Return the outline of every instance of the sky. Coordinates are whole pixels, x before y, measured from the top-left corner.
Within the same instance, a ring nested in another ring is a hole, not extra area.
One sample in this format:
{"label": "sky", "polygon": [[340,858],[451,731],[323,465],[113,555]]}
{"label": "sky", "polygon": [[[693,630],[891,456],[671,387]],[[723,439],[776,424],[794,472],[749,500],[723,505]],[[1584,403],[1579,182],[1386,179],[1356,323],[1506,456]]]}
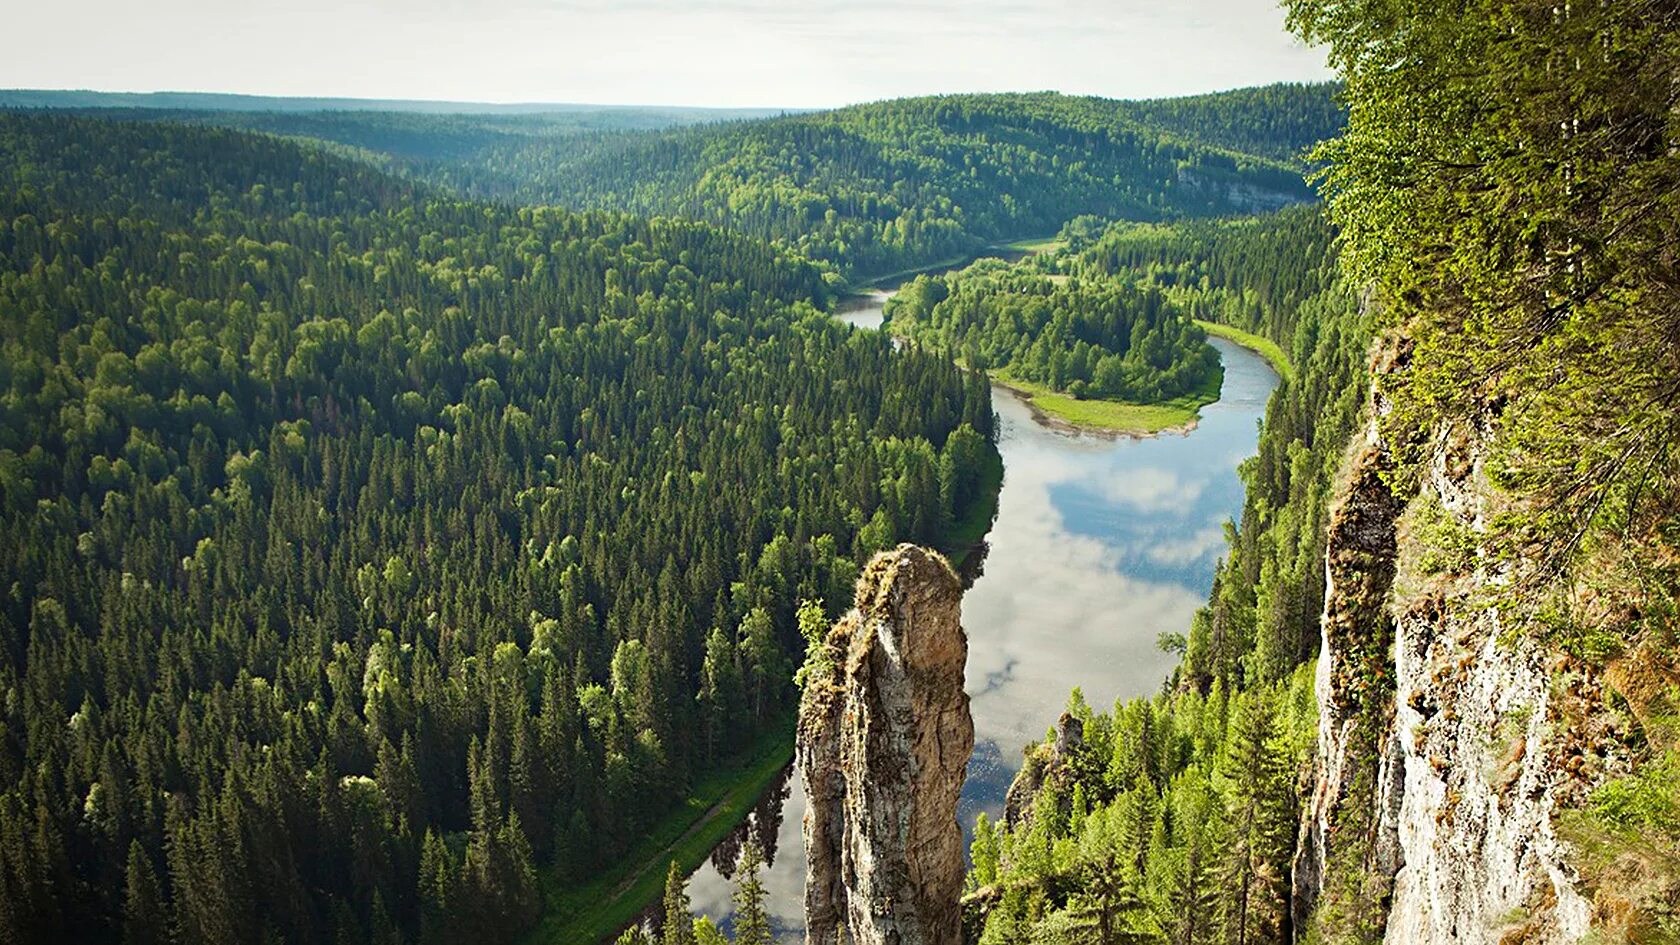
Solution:
{"label": "sky", "polygon": [[1280,81],[1329,78],[1321,52],[1304,47],[1286,32],[1276,0],[501,0],[53,0],[0,0],[0,12],[11,36],[0,62],[0,87],[90,89],[105,91],[194,91],[494,102],[552,102],[750,107],[817,107],[940,92],[1052,90],[1127,99],[1186,94]]}

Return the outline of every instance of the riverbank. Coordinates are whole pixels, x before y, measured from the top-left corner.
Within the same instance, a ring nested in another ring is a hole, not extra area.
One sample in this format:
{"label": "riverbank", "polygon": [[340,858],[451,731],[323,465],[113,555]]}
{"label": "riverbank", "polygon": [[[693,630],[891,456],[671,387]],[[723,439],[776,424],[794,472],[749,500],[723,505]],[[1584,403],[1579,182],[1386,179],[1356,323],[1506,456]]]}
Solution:
{"label": "riverbank", "polygon": [[1013,393],[1032,410],[1035,420],[1049,427],[1069,431],[1116,437],[1152,436],[1167,433],[1184,433],[1194,429],[1202,407],[1219,400],[1224,375],[1222,367],[1196,391],[1167,401],[1142,403],[1103,399],[1080,399],[1037,383],[1013,377],[1005,369],[988,372],[992,383]]}
{"label": "riverbank", "polygon": [[964,515],[956,519],[939,545],[939,549],[959,572],[967,559],[983,541],[997,515],[1004,475],[1004,466],[1000,451],[992,448],[981,476],[981,493]]}
{"label": "riverbank", "polygon": [[852,285],[852,293],[856,294],[888,285],[897,286],[919,275],[964,268],[983,258],[1000,258],[1011,261],[1060,248],[1066,243],[1054,236],[1022,238],[991,243],[973,252],[880,275],[866,277]]}
{"label": "riverbank", "polygon": [[1279,345],[1267,338],[1224,324],[1197,319],[1195,323],[1204,329],[1208,334],[1226,339],[1249,349],[1260,355],[1283,379],[1293,379],[1293,366],[1287,355]]}
{"label": "riverbank", "polygon": [[[993,383],[1012,392],[1032,410],[1035,419],[1047,426],[1068,431],[1110,436],[1149,436],[1167,433],[1186,433],[1195,428],[1201,408],[1219,399],[1223,378],[1223,369],[1195,392],[1163,402],[1145,404],[1103,399],[1078,399],[1043,385],[1011,376],[1006,369],[993,371],[988,374]],[[1291,379],[1295,371],[1287,355],[1279,345],[1265,337],[1223,324],[1198,319],[1194,321],[1209,334],[1242,346],[1259,355],[1282,378]]]}
{"label": "riverbank", "polygon": [[583,886],[564,884],[553,870],[544,870],[540,877],[545,904],[543,919],[524,939],[525,945],[573,945],[603,942],[632,924],[661,895],[670,863],[675,861],[685,875],[696,869],[745,817],[764,791],[794,758],[794,724],[791,715],[768,732],[734,762],[702,778],[685,801],[662,820],[654,831],[616,864]]}

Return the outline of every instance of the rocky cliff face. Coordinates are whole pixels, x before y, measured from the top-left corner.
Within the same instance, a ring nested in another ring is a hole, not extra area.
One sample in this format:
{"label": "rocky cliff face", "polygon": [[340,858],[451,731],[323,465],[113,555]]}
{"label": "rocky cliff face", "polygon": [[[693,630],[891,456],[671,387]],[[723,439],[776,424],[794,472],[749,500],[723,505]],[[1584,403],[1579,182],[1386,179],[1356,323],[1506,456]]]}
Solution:
{"label": "rocky cliff face", "polygon": [[806,909],[807,941],[813,945],[956,945],[961,941],[962,836],[955,812],[975,736],[963,679],[968,646],[960,621],[961,586],[947,562],[938,554],[910,544],[875,556],[859,578],[853,609],[834,626],[826,641],[828,660],[807,678],[799,720],[798,752],[808,803],[803,827],[807,851]]}
{"label": "rocky cliff face", "polygon": [[[1484,599],[1505,578],[1477,543],[1489,511],[1479,447],[1487,431],[1445,427],[1434,432],[1415,494],[1402,506],[1384,480],[1390,461],[1374,420],[1354,460],[1328,538],[1328,589],[1318,672],[1319,746],[1295,872],[1297,929],[1316,905],[1321,932],[1341,927],[1397,945],[1491,942],[1574,942],[1588,933],[1593,908],[1580,892],[1552,820],[1562,791],[1581,789],[1564,760],[1580,748],[1555,694],[1553,658],[1524,636],[1502,633],[1498,614]],[[1374,416],[1384,409],[1380,394],[1371,405]]]}
{"label": "rocky cliff face", "polygon": [[1034,802],[1045,784],[1067,779],[1070,775],[1069,766],[1084,744],[1082,721],[1064,711],[1056,723],[1054,739],[1047,743],[1031,745],[1025,749],[1022,768],[1012,780],[1006,795],[1005,824],[1012,830],[1027,822],[1031,816]]}
{"label": "rocky cliff face", "polygon": [[1340,891],[1339,910],[1355,914],[1338,916],[1337,921],[1371,927],[1373,906],[1386,898],[1385,878],[1394,874],[1395,845],[1391,828],[1376,811],[1379,796],[1387,794],[1381,763],[1392,716],[1392,683],[1387,671],[1394,630],[1386,605],[1395,574],[1397,505],[1384,480],[1393,463],[1371,425],[1352,460],[1339,504],[1332,514],[1327,537],[1325,611],[1321,619],[1321,648],[1315,684],[1319,713],[1318,741],[1310,799],[1305,807],[1293,874],[1295,927],[1304,930],[1325,886],[1327,871],[1378,877],[1376,885]]}

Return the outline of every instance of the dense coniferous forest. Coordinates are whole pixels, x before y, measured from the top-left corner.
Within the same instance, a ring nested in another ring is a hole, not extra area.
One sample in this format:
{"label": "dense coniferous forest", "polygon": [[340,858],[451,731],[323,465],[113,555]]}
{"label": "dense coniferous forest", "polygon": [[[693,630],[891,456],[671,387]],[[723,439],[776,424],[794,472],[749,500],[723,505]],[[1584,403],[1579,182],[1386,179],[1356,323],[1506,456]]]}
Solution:
{"label": "dense coniferous forest", "polygon": [[1240,467],[1247,497],[1209,600],[1184,634],[1167,635],[1161,644],[1184,655],[1181,667],[1161,694],[1093,710],[1076,690],[1067,711],[1083,726],[1083,744],[1068,757],[1055,756],[1050,739],[1029,749],[1025,762],[1031,802],[1014,823],[979,823],[972,848],[971,895],[989,911],[982,943],[1291,942],[1289,870],[1296,842],[1300,770],[1311,756],[1315,721],[1311,668],[1324,592],[1322,568],[1327,506],[1339,461],[1360,417],[1369,334],[1337,271],[1331,231],[1318,208],[1295,208],[1256,218],[1159,226],[1118,223],[1093,234],[1087,222],[1070,227],[1084,244],[1045,264],[1091,282],[1107,278],[1162,294],[1198,316],[1260,335],[1287,350],[1292,365],[1268,403],[1257,454]]}
{"label": "dense coniferous forest", "polygon": [[886,303],[886,313],[894,333],[956,354],[972,368],[997,369],[1003,378],[1023,380],[1075,395],[1152,403],[1217,386],[1221,368],[1217,352],[1205,342],[1205,333],[1169,303],[1159,289],[1111,279],[1064,281],[990,258],[957,273],[939,277],[919,276]]}
{"label": "dense coniferous forest", "polygon": [[[342,147],[347,154],[420,180],[427,180],[443,168],[482,160],[499,150],[511,149],[541,141],[552,147],[587,147],[595,136],[663,130],[682,125],[748,118],[750,113],[625,108],[524,113],[445,113],[356,109],[292,109],[152,107],[95,107],[69,104],[78,101],[72,96],[67,104],[50,106],[56,110],[111,120],[196,124],[257,132]],[[0,91],[0,104],[14,97]],[[213,104],[221,97],[209,96]]]}
{"label": "dense coniferous forest", "polygon": [[1258,89],[1156,101],[1119,101],[1042,93],[947,96],[889,101],[822,112],[652,130],[696,121],[700,114],[667,109],[468,114],[331,110],[234,110],[210,97],[205,110],[170,108],[95,109],[128,119],[207,123],[330,142],[392,171],[478,197],[518,203],[677,216],[709,222],[782,244],[847,276],[870,276],[975,254],[994,241],[1053,232],[1079,213],[1140,220],[1239,212],[1312,199],[1300,175],[1302,150],[1337,133],[1344,119],[1330,84],[1281,84]]}
{"label": "dense coniferous forest", "polygon": [[296,143],[222,129],[0,115],[0,570],[8,577],[0,613],[0,942],[506,942],[538,913],[537,870],[578,878],[623,852],[698,773],[786,719],[800,601],[844,602],[863,556],[901,539],[930,542],[975,493],[994,422],[984,379],[828,319],[820,271],[779,249],[703,224],[475,204]]}
{"label": "dense coniferous forest", "polygon": [[[1116,218],[1157,219],[1184,214],[1214,214],[1307,200],[1311,195],[1292,164],[1200,144],[1189,136],[1213,124],[1187,114],[1169,131],[1134,120],[1121,102],[1047,94],[954,96],[899,100],[756,122],[705,126],[646,135],[605,136],[548,146],[540,142],[496,150],[472,164],[441,170],[438,177],[471,191],[531,201],[685,216],[729,226],[762,238],[782,240],[809,258],[830,262],[849,274],[877,274],[973,253],[994,240],[1053,232],[1075,214],[1094,213]],[[1330,98],[1329,86],[1313,86],[1284,97],[1293,113],[1316,116]],[[1302,147],[1335,132],[1307,117],[1296,128]]]}

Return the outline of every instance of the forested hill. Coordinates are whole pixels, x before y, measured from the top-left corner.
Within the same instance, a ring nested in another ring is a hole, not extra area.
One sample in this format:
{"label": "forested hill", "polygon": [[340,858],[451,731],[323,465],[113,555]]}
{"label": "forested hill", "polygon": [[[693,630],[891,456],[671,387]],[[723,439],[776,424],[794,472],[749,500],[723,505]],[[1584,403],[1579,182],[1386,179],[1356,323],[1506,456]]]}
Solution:
{"label": "forested hill", "polygon": [[275,96],[231,93],[182,92],[109,92],[82,90],[0,89],[0,108],[43,109],[159,110],[180,113],[261,113],[298,114],[344,113],[348,114],[405,113],[418,116],[531,117],[552,119],[562,115],[584,120],[621,120],[635,127],[653,127],[694,122],[758,118],[782,114],[787,109],[767,108],[717,108],[655,105],[639,106],[536,102],[522,103],[497,103],[437,100]]}
{"label": "forested hill", "polygon": [[1306,149],[1339,135],[1346,123],[1346,113],[1338,98],[1342,89],[1337,83],[1281,83],[1194,96],[1122,102],[1119,107],[1134,121],[1166,131],[1196,143],[1293,162],[1303,161]]}
{"label": "forested hill", "polygon": [[[252,131],[351,148],[351,155],[419,180],[436,176],[436,165],[480,165],[501,151],[541,142],[547,147],[567,150],[585,146],[586,139],[597,135],[657,131],[690,124],[762,117],[762,113],[740,110],[674,110],[629,108],[571,109],[549,112],[473,113],[429,112],[412,110],[204,108],[151,106],[89,107],[63,105],[53,108],[88,117],[115,120],[192,124]],[[11,97],[0,92],[0,105]],[[208,96],[209,101],[219,102],[222,97]]]}
{"label": "forested hill", "polygon": [[536,917],[540,870],[560,887],[619,858],[705,772],[785,718],[798,617],[847,600],[858,560],[901,539],[929,542],[974,494],[993,430],[987,386],[938,357],[894,350],[878,333],[850,332],[816,309],[825,287],[816,268],[764,243],[701,224],[473,204],[298,144],[226,130],[0,114],[0,650],[0,942],[506,942]]}
{"label": "forested hill", "polygon": [[115,114],[129,119],[221,125],[328,142],[377,165],[472,196],[514,203],[678,216],[725,226],[758,238],[778,241],[849,276],[874,276],[972,254],[995,241],[1052,233],[1077,214],[1144,221],[1243,212],[1313,199],[1300,174],[1302,149],[1337,133],[1344,119],[1332,85],[1285,84],[1181,99],[1121,101],[1052,94],[967,95],[895,100],[822,112],[652,130],[649,122],[676,124],[694,117],[653,112],[454,115],[368,111],[126,110]]}
{"label": "forested hill", "polygon": [[[557,144],[534,139],[488,153],[479,162],[435,169],[437,177],[470,191],[544,203],[680,215],[727,225],[761,238],[782,240],[811,258],[828,261],[853,274],[874,274],[965,255],[995,240],[1050,233],[1079,213],[1144,220],[1267,209],[1313,197],[1295,163],[1198,142],[1200,136],[1227,140],[1219,110],[1206,103],[1177,108],[1039,93],[953,96],[895,100],[819,113],[638,135],[596,137]],[[1263,99],[1264,106],[1291,117],[1276,121],[1277,137],[1252,136],[1271,155],[1291,153],[1336,129],[1324,116],[1331,86],[1280,87]]]}

